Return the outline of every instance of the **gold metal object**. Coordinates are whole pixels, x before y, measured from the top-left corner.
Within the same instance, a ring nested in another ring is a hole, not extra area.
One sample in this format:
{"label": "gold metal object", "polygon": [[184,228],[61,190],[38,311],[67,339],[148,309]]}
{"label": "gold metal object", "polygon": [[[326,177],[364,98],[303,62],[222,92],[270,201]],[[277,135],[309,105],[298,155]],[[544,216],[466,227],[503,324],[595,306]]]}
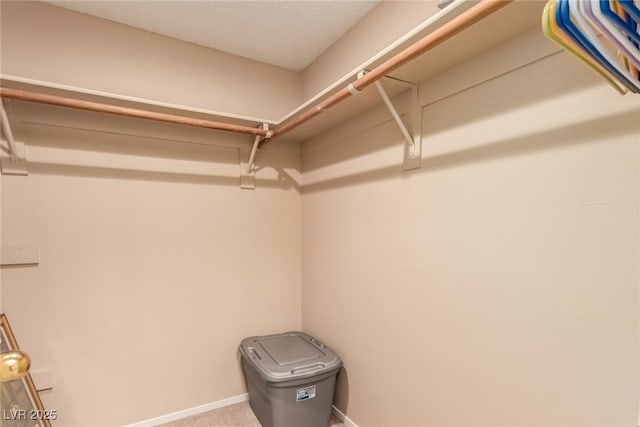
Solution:
{"label": "gold metal object", "polygon": [[28,373],[30,366],[30,359],[27,353],[17,350],[0,353],[0,382],[14,381],[23,377]]}

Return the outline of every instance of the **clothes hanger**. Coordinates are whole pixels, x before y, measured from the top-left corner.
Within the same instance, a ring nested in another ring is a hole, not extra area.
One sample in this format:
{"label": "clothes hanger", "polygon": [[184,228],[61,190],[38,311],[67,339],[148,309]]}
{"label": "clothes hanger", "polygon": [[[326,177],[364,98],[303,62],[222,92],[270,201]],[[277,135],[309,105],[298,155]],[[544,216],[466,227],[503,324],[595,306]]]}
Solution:
{"label": "clothes hanger", "polygon": [[[612,9],[616,12],[619,17],[624,20],[634,29],[636,33],[640,34],[640,23],[636,20],[629,14],[627,13],[618,0],[610,0]],[[632,44],[638,49],[640,49],[640,43],[632,41]]]}
{"label": "clothes hanger", "polygon": [[628,74],[628,70],[620,65],[617,58],[609,53],[608,48],[600,52],[572,21],[569,0],[555,0],[556,6],[555,20],[559,29],[580,46],[592,57],[604,67],[623,85],[633,92],[637,92],[638,88],[632,83],[625,73]]}
{"label": "clothes hanger", "polygon": [[617,58],[611,55],[607,48],[600,52],[580,30],[571,19],[570,6],[568,0],[557,0],[556,17],[556,21],[560,29],[570,37],[574,39],[576,43],[583,46],[588,53],[606,68],[624,85],[631,91],[636,93],[640,92],[640,84],[635,84],[631,81],[633,78],[626,68],[620,65]]}
{"label": "clothes hanger", "polygon": [[620,19],[624,20],[628,24],[626,25],[631,26],[637,34],[639,29],[637,20],[632,16],[626,12],[625,8],[624,8],[619,0],[610,0],[610,7],[612,11],[616,13]]}
{"label": "clothes hanger", "polygon": [[[618,0],[610,0],[610,6],[617,14],[620,18],[624,20],[630,25],[637,31],[638,27],[637,23],[624,9],[621,4]],[[624,48],[623,50],[619,50],[619,55],[623,60],[624,64],[637,81],[639,75],[637,65],[632,65],[634,57],[632,53],[630,57],[624,52]],[[631,42],[637,49],[640,45],[638,43]]]}
{"label": "clothes hanger", "polygon": [[599,3],[600,0],[585,0],[582,6],[593,21],[598,27],[603,26],[612,37],[616,41],[624,47],[624,51],[629,54],[628,58],[633,58],[634,65],[640,62],[640,52],[636,46],[616,27],[609,22],[602,13]]}
{"label": "clothes hanger", "polygon": [[[625,20],[619,17],[615,11],[611,9],[609,0],[597,0],[599,9],[604,17],[611,23],[615,26],[624,31],[626,35],[632,39],[637,43],[640,43],[640,36],[637,32],[636,26],[630,24]],[[597,5],[593,4],[594,8]]]}
{"label": "clothes hanger", "polygon": [[[593,14],[588,1],[577,1],[571,0],[570,4],[572,12],[572,17],[574,17],[581,31],[594,45],[601,52],[607,49],[589,24],[591,24],[599,30],[619,51],[632,65],[635,71],[640,65],[640,58],[638,55],[639,52],[633,47],[622,43],[612,35],[608,28],[600,23]],[[628,77],[632,80],[637,80],[637,76],[627,66],[627,70],[631,72]]]}
{"label": "clothes hanger", "polygon": [[637,24],[640,23],[640,9],[635,5],[633,1],[629,0],[618,0],[618,2],[631,18],[634,19]]}
{"label": "clothes hanger", "polygon": [[627,93],[628,89],[620,84],[605,67],[595,60],[581,47],[560,30],[555,19],[555,11],[556,7],[555,0],[550,0],[544,7],[542,18],[542,26],[544,34],[550,39],[573,55],[602,77],[618,92],[623,95]]}

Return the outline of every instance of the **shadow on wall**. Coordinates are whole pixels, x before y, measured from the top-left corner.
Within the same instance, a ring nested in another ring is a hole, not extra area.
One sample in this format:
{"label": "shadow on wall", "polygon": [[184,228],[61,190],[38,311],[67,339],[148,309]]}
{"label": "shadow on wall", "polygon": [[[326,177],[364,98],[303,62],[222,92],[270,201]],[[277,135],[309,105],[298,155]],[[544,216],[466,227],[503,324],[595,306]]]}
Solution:
{"label": "shadow on wall", "polygon": [[[75,165],[65,165],[49,163],[28,162],[28,172],[34,174],[99,178],[179,183],[227,186],[240,187],[240,177],[192,174],[171,172],[150,171]],[[291,175],[282,168],[274,168],[278,175],[276,179],[267,179],[255,178],[256,189],[265,188],[286,190],[293,189],[300,192],[301,188]],[[264,168],[257,168],[258,171]]]}
{"label": "shadow on wall", "polygon": [[[464,85],[453,84],[446,79],[451,70],[446,71],[420,86],[421,94],[425,94],[421,109],[423,116],[425,109],[438,105],[445,113],[439,114],[437,120],[426,115],[429,136],[491,117],[497,117],[514,109],[521,109],[586,89],[597,87],[603,83],[592,75],[592,71],[573,63],[574,59],[561,51],[557,51],[534,61],[499,73],[491,77]],[[383,150],[391,146],[401,144],[402,136],[394,124],[392,140],[376,137],[370,139],[365,147],[349,143],[352,136],[379,129],[374,132],[385,131],[382,126],[391,121],[388,111],[383,107],[378,107],[364,114],[376,124],[371,124],[365,129],[361,126],[353,128],[334,139],[327,138],[327,145],[340,145],[340,161],[357,158],[361,155]],[[393,98],[393,102],[403,118],[410,99],[408,91]],[[305,173],[332,164],[332,159],[314,159],[313,165],[305,165]],[[557,78],[557,70],[567,68],[573,70],[571,79]],[[433,99],[428,97],[432,89],[441,94]],[[460,96],[464,96],[464,108],[461,108]],[[348,123],[352,117],[341,123]],[[556,78],[546,78],[552,75]]]}
{"label": "shadow on wall", "polygon": [[[182,140],[175,136],[155,137],[108,132],[100,129],[83,129],[45,124],[30,123],[26,125],[28,134],[28,169],[30,173],[48,175],[183,183],[194,184],[240,186],[240,157],[246,154],[239,148],[249,139],[236,137],[232,139],[224,135],[217,146],[216,141],[200,142],[201,134],[185,134]],[[256,162],[256,188],[264,188],[300,191],[300,184],[288,171],[299,169],[299,157],[284,153],[268,151],[259,153]],[[187,139],[191,135],[195,140]]]}
{"label": "shadow on wall", "polygon": [[246,380],[246,376],[244,370],[244,368],[242,362],[242,353],[241,353],[239,348],[237,348],[236,351],[236,360],[237,364],[236,364],[239,377],[242,378],[243,385],[245,394],[247,391],[248,393],[248,388]]}
{"label": "shadow on wall", "polygon": [[[112,154],[139,156],[147,158],[170,159],[189,161],[215,161],[219,163],[234,163],[238,160],[232,156],[224,156],[224,150],[250,142],[250,138],[232,134],[212,131],[208,133],[184,126],[172,126],[162,123],[149,123],[143,120],[123,120],[119,117],[96,114],[82,114],[73,110],[73,122],[66,116],[56,116],[57,110],[39,110],[35,113],[24,112],[20,108],[16,114],[22,119],[24,128],[17,128],[29,147],[72,150],[89,153]],[[44,122],[42,115],[48,120]]]}
{"label": "shadow on wall", "polygon": [[336,384],[333,405],[343,413],[347,414],[348,407],[349,401],[349,380],[348,373],[344,366],[342,366],[339,371],[336,380]]}
{"label": "shadow on wall", "polygon": [[[240,186],[241,163],[248,160],[254,137],[215,130],[157,122],[149,120],[51,106],[20,101],[12,101],[8,111],[14,125],[14,133],[17,140],[25,142],[27,146],[29,172],[50,175],[196,184]],[[300,191],[299,167],[300,163],[299,151],[295,148],[269,149],[261,150],[256,158],[256,188],[264,188]],[[4,141],[0,148],[7,155]]]}
{"label": "shadow on wall", "polygon": [[540,151],[578,144],[586,144],[585,139],[599,144],[613,135],[637,132],[638,127],[636,110],[624,113],[606,116],[598,119],[545,130],[519,137],[496,141],[492,143],[435,156],[424,158],[422,168],[407,173],[403,171],[399,163],[391,166],[328,179],[323,181],[303,185],[302,193],[306,194],[334,189],[340,187],[351,186],[398,177],[406,179],[414,174],[427,173],[438,170],[459,167],[467,164],[520,155],[524,155]]}

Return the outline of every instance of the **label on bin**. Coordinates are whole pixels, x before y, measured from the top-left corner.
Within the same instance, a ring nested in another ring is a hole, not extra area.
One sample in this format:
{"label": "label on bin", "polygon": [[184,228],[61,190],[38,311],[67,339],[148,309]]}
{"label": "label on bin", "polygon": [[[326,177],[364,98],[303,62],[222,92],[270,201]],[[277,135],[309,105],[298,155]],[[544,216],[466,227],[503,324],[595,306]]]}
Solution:
{"label": "label on bin", "polygon": [[312,386],[306,387],[301,389],[297,389],[296,398],[297,402],[310,399],[315,397],[316,395],[316,386],[314,385]]}

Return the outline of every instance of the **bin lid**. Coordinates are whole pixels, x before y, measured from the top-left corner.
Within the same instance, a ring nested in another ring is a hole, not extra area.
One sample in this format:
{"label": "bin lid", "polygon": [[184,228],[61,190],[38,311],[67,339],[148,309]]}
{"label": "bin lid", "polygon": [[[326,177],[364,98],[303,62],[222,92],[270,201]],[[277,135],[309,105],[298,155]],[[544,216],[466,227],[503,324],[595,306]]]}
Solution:
{"label": "bin lid", "polygon": [[264,380],[270,382],[279,382],[315,376],[333,370],[337,370],[342,364],[338,355],[313,337],[302,332],[287,332],[287,333],[262,336],[256,336],[247,338],[242,341],[239,347],[242,354],[250,364],[254,366]]}

